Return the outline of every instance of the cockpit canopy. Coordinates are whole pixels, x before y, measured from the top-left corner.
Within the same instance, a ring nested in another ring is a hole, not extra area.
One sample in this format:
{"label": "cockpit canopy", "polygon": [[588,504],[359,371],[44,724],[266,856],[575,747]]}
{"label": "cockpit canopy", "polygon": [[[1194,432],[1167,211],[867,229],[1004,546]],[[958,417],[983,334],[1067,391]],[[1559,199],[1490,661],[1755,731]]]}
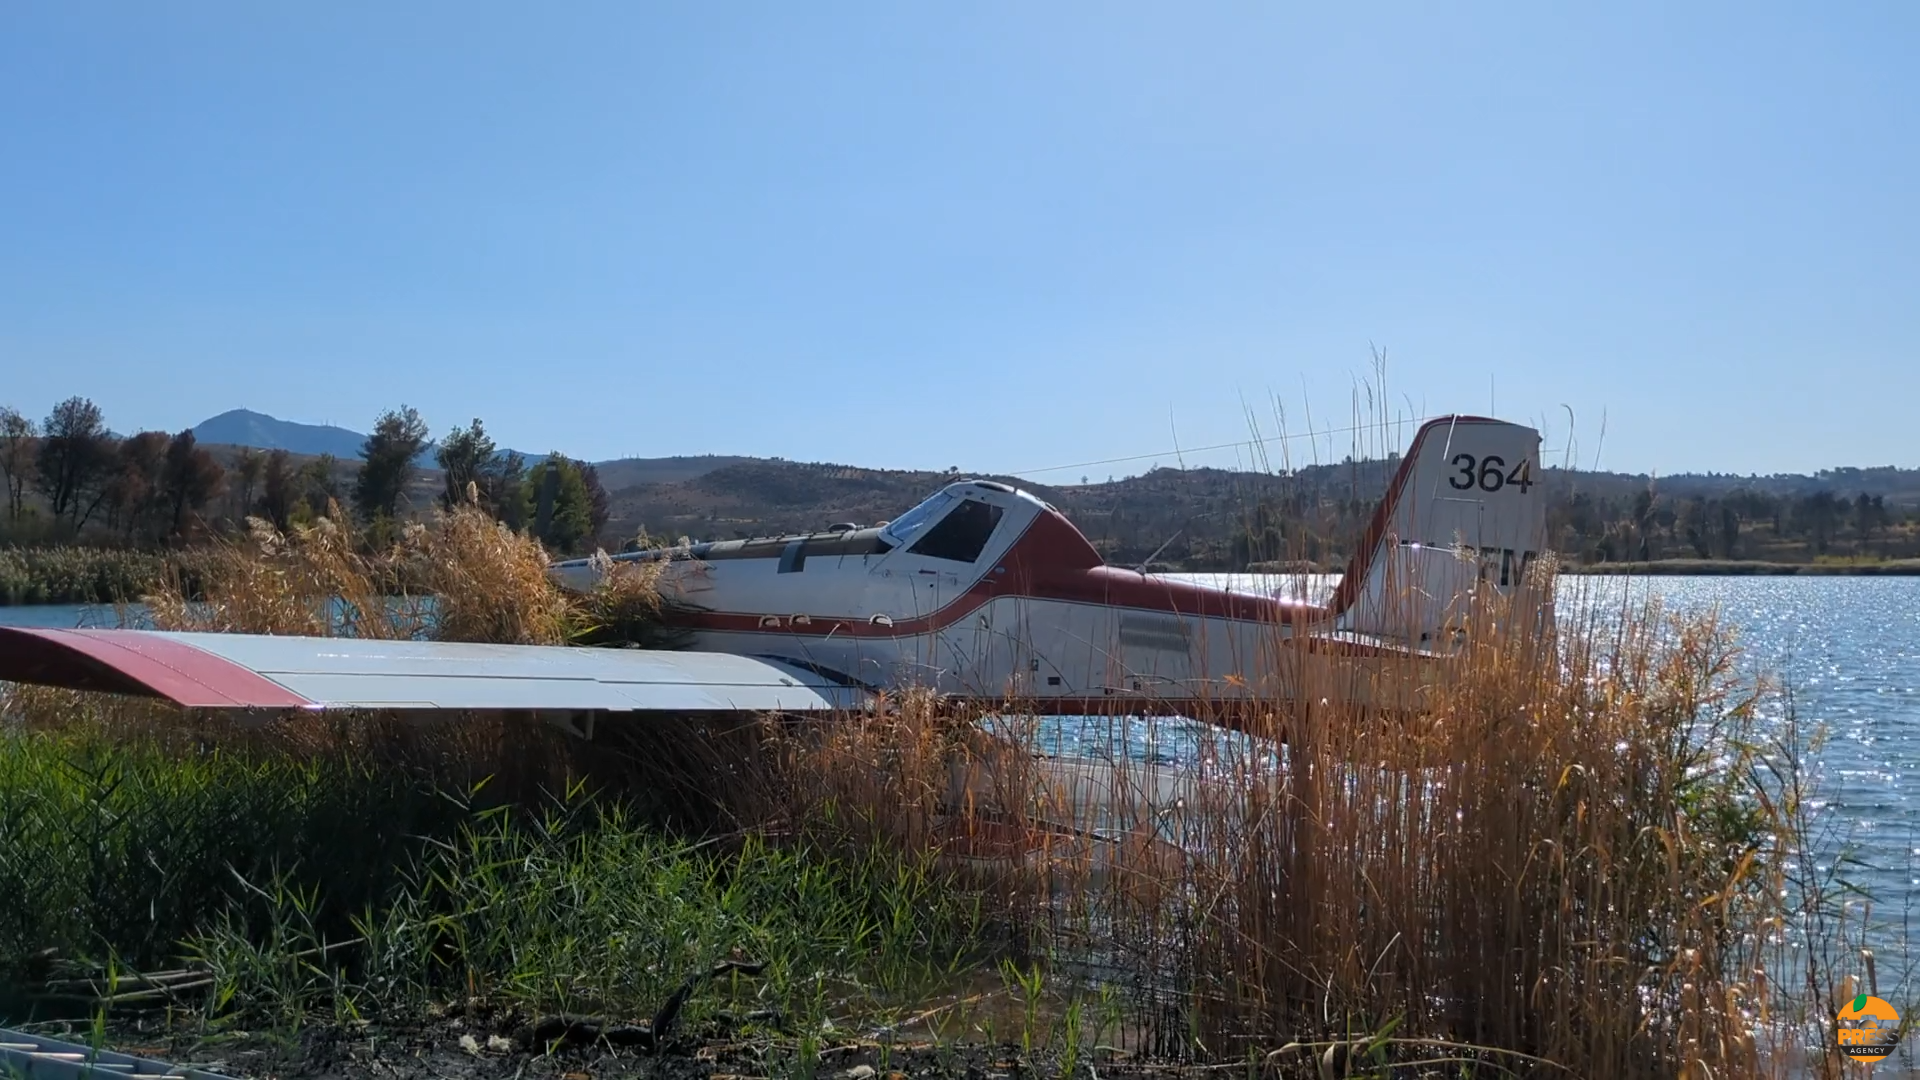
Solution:
{"label": "cockpit canopy", "polygon": [[893,546],[905,545],[910,553],[962,563],[973,563],[981,556],[1006,514],[1002,492],[1017,498],[1018,494],[1002,485],[979,482],[949,484],[888,524],[881,534]]}
{"label": "cockpit canopy", "polygon": [[957,498],[947,488],[937,491],[912,508],[893,520],[882,530],[882,534],[893,546],[899,546],[914,536],[919,530],[939,516]]}

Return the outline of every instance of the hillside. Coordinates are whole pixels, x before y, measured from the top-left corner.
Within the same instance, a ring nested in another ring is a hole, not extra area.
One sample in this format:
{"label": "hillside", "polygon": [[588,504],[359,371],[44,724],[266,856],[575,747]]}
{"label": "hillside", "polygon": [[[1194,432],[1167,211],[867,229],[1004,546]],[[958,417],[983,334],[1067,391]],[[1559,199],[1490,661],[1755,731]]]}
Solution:
{"label": "hillside", "polygon": [[[1122,562],[1143,559],[1166,544],[1157,561],[1200,568],[1243,562],[1248,554],[1274,558],[1333,559],[1341,548],[1331,534],[1361,522],[1384,486],[1385,466],[1377,462],[1354,468],[1333,467],[1286,477],[1214,469],[1162,470],[1100,484],[1055,487],[992,474],[965,474],[1021,486],[1065,512],[1108,557]],[[628,536],[643,529],[654,537],[716,539],[816,529],[838,522],[867,524],[895,517],[958,474],[749,459],[682,482],[635,485],[613,492],[609,533]],[[1300,517],[1313,517],[1319,537],[1299,550],[1234,551],[1234,537],[1247,531],[1262,504],[1299,504]],[[1372,496],[1344,494],[1348,488],[1372,490]]]}
{"label": "hillside", "polygon": [[[1837,469],[1814,476],[1742,477],[1702,475],[1664,478],[1550,468],[1541,474],[1557,551],[1576,562],[1714,557],[1806,563],[1824,559],[1893,559],[1920,556],[1920,470]],[[1015,484],[1054,504],[1071,518],[1112,562],[1198,570],[1237,569],[1251,562],[1292,562],[1339,569],[1379,498],[1398,459],[1306,467],[1285,475],[1216,469],[1163,469],[1101,483],[1055,486],[989,474],[963,474]],[[813,530],[838,522],[871,523],[895,517],[958,474],[718,455],[631,459],[597,463],[612,511],[601,542],[614,549],[643,532],[655,539],[722,539]],[[441,473],[418,467],[409,478],[403,503],[408,514],[429,513],[442,488]],[[338,491],[351,492],[358,462],[341,459],[331,470]],[[239,494],[229,489],[217,511],[237,516]],[[216,457],[230,467],[241,448],[215,445]],[[1876,495],[1876,518],[1863,515],[1859,499]],[[294,454],[296,467],[314,459]]]}
{"label": "hillside", "polygon": [[626,458],[594,463],[603,484],[610,492],[645,484],[671,484],[692,480],[719,469],[760,460],[747,457],[719,455],[701,455],[652,458]]}
{"label": "hillside", "polygon": [[[1675,558],[1764,559],[1796,564],[1828,559],[1893,559],[1920,556],[1920,470],[1836,469],[1816,476],[1745,477],[1700,475],[1663,478],[1549,468],[1541,473],[1555,549],[1574,562]],[[1285,475],[1214,469],[1163,469],[1103,483],[1055,487],[990,475],[1033,492],[1064,511],[1113,562],[1133,564],[1153,557],[1156,564],[1194,569],[1234,569],[1252,562],[1305,562],[1333,569],[1347,559],[1398,459],[1306,467]],[[613,490],[609,537],[630,536],[643,529],[652,537],[719,539],[817,529],[838,522],[870,523],[892,518],[955,476],[951,474],[744,458],[687,480],[634,484]]]}
{"label": "hillside", "polygon": [[306,456],[330,454],[342,459],[358,459],[366,435],[336,426],[307,424],[281,420],[268,415],[244,409],[235,409],[210,418],[191,428],[201,443],[251,447],[266,450],[280,449]]}

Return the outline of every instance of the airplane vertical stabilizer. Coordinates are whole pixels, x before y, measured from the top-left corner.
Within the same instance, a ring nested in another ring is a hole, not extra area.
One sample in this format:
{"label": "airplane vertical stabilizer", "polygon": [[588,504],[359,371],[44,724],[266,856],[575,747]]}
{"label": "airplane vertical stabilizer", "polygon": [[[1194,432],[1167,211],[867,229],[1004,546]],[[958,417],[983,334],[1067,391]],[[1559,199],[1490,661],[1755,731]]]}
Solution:
{"label": "airplane vertical stabilizer", "polygon": [[1545,491],[1539,457],[1540,433],[1523,425],[1477,417],[1448,417],[1428,422],[1417,433],[1331,602],[1343,630],[1422,640],[1434,637],[1464,614],[1465,604],[1476,588],[1490,587],[1511,595],[1546,545]]}

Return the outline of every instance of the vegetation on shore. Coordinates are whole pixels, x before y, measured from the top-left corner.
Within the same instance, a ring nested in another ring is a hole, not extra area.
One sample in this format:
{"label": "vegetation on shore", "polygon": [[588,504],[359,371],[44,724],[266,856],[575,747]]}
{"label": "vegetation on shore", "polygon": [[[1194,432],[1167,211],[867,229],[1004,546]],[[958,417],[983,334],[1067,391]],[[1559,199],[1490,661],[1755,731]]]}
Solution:
{"label": "vegetation on shore", "polygon": [[[432,449],[438,471],[430,478],[417,465],[429,448],[426,423],[407,405],[381,415],[355,463],[323,455],[298,463],[286,451],[201,447],[190,429],[174,433],[145,431],[121,438],[108,430],[102,410],[89,399],[74,397],[61,402],[38,424],[10,407],[0,406],[0,478],[6,494],[0,541],[16,546],[85,544],[149,550],[176,550],[245,530],[248,518],[261,518],[283,532],[326,516],[333,504],[350,507],[355,531],[374,550],[390,545],[407,522],[421,520],[428,511],[472,500],[496,519],[538,538],[551,550],[589,551],[606,526],[609,502],[593,466],[556,453],[533,463],[497,449],[479,421],[457,428]],[[349,524],[336,510],[331,519],[338,525]]]}
{"label": "vegetation on shore", "polygon": [[68,546],[40,548],[0,548],[0,605],[23,604],[107,604],[136,600],[156,589],[168,574],[168,561],[164,556],[148,552]]}
{"label": "vegetation on shore", "polygon": [[[1837,1002],[1875,974],[1857,963],[1859,917],[1815,858],[1804,733],[1762,723],[1755,690],[1733,679],[1734,641],[1723,627],[1640,609],[1540,640],[1491,604],[1469,620],[1470,647],[1453,661],[1370,676],[1425,687],[1418,710],[1389,717],[1362,705],[1349,678],[1276,641],[1313,709],[1272,702],[1236,719],[1249,735],[1214,738],[1203,724],[1116,724],[1133,738],[1185,745],[1197,768],[1172,768],[1156,753],[1063,767],[1035,757],[1042,735],[1016,702],[987,722],[911,694],[883,709],[811,721],[617,724],[589,744],[546,727],[491,721],[412,727],[381,717],[298,717],[252,728],[112,697],[0,687],[0,891],[17,899],[0,922],[8,1017],[161,1015],[186,1032],[337,1030],[485,1015],[475,1045],[538,1053],[581,1032],[674,1050],[706,1037],[760,1047],[765,1075],[816,1076],[827,1047],[850,1040],[887,1050],[983,1042],[1065,1074],[1113,1050],[1290,1075],[1754,1076],[1846,1067],[1818,1047]],[[642,566],[579,601],[551,590],[540,545],[468,504],[407,532],[391,553],[369,554],[330,521],[231,543],[204,603],[164,590],[151,609],[160,626],[526,642],[643,638],[662,601]],[[431,610],[384,602],[403,567],[437,596]]]}
{"label": "vegetation on shore", "polygon": [[[661,472],[635,460],[595,465],[556,452],[536,462],[499,449],[478,419],[429,444],[425,419],[408,406],[381,414],[355,460],[200,445],[191,431],[113,436],[95,404],[78,396],[61,403],[40,423],[0,405],[0,481],[5,481],[0,547],[86,546],[175,551],[245,532],[248,517],[267,519],[282,531],[317,520],[336,501],[350,511],[353,529],[371,549],[390,546],[407,523],[463,500],[469,485],[492,516],[560,553],[614,550],[638,534],[709,539],[815,530],[837,521],[870,522],[894,516],[961,471],[891,470],[771,459],[687,459]],[[1809,477],[1632,476],[1542,465],[1540,492],[1547,501],[1552,546],[1566,565],[1647,565],[1700,559],[1704,572],[1751,573],[1768,564],[1810,565],[1840,559],[1867,565],[1920,559],[1920,473],[1896,469],[1840,469]],[[1282,457],[1273,471],[1156,467],[1139,476],[1044,483],[1008,476],[1066,512],[1111,563],[1192,571],[1239,570],[1254,564],[1342,568],[1398,461],[1399,440],[1335,461],[1331,452],[1309,463]],[[38,595],[64,597],[49,580],[34,586]]]}

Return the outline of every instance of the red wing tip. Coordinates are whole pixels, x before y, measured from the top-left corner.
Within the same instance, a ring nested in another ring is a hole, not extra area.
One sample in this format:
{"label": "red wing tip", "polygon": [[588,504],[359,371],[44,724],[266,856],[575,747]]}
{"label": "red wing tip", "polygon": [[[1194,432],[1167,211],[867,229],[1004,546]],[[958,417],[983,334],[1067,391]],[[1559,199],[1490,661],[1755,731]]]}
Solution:
{"label": "red wing tip", "polygon": [[125,629],[0,628],[0,645],[11,641],[15,647],[0,650],[0,678],[77,690],[101,691],[157,697],[187,708],[246,709],[312,708],[314,703],[242,664],[202,648],[156,632]]}

